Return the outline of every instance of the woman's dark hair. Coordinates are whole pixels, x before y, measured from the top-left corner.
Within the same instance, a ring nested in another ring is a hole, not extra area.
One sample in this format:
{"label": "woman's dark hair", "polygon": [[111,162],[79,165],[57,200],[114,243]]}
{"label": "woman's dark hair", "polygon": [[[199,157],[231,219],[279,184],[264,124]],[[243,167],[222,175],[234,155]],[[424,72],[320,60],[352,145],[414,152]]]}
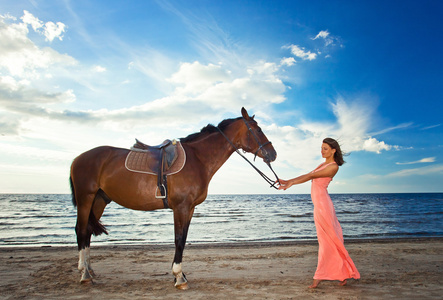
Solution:
{"label": "woman's dark hair", "polygon": [[339,144],[335,139],[329,138],[325,138],[322,142],[328,144],[331,148],[336,150],[336,152],[334,154],[334,160],[337,164],[339,166],[343,165],[345,162],[343,158],[344,154],[345,155],[342,151]]}

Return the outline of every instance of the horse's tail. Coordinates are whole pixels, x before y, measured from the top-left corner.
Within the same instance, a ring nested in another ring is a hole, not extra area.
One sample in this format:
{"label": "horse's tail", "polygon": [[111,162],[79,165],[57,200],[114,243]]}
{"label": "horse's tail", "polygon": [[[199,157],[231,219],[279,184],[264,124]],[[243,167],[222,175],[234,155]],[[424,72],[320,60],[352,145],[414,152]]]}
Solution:
{"label": "horse's tail", "polygon": [[[105,227],[95,216],[92,210],[91,210],[89,215],[88,226],[88,231],[95,235],[96,236],[100,235],[103,233],[108,234],[108,233]],[[75,190],[72,178],[71,176],[69,177],[72,196],[72,202],[75,208],[77,205],[77,203],[75,195]],[[106,196],[105,200],[106,202],[109,198],[103,192],[101,196],[104,197]],[[109,200],[108,204],[111,201]],[[99,192],[101,191],[100,189]]]}
{"label": "horse's tail", "polygon": [[[100,234],[104,233],[108,235],[108,233],[105,227],[101,222],[101,221],[96,218],[92,210],[91,211],[89,216],[88,227],[92,232],[95,236],[102,235]],[[97,191],[96,198],[101,197],[103,201],[105,201],[107,205],[108,204],[112,201],[101,188]]]}
{"label": "horse's tail", "polygon": [[75,196],[75,191],[71,175],[69,178],[70,182],[70,185],[72,197],[72,202],[75,208],[77,205],[77,204]]}
{"label": "horse's tail", "polygon": [[97,219],[93,213],[92,209],[89,216],[88,225],[88,231],[93,232],[91,233],[95,236],[102,235],[100,234],[104,233],[108,235],[108,233],[104,225],[98,220]]}

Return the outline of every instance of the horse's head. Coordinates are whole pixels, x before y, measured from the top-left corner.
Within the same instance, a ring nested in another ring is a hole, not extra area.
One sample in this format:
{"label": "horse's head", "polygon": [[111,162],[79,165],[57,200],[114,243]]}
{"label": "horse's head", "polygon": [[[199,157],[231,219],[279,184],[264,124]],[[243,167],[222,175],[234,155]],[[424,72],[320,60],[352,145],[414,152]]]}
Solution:
{"label": "horse's head", "polygon": [[261,157],[267,164],[275,160],[277,156],[277,154],[274,148],[271,143],[265,135],[254,119],[254,116],[250,117],[247,112],[244,106],[241,111],[244,123],[244,127],[242,131],[245,133],[241,135],[240,142],[240,146],[244,151],[252,153],[256,156]]}

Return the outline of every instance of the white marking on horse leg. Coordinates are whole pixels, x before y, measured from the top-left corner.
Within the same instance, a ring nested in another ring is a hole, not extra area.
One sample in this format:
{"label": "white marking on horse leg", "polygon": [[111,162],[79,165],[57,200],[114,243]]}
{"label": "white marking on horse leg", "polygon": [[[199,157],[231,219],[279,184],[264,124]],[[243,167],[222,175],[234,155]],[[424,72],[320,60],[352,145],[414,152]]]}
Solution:
{"label": "white marking on horse leg", "polygon": [[78,270],[82,271],[85,267],[86,257],[86,251],[87,250],[83,249],[79,251],[79,257],[78,266]]}
{"label": "white marking on horse leg", "polygon": [[81,283],[85,283],[90,282],[92,281],[92,277],[90,273],[90,267],[88,263],[89,259],[89,248],[85,249],[83,249],[79,251],[79,256],[78,269],[82,272]]}
{"label": "white marking on horse leg", "polygon": [[173,263],[172,271],[174,275],[181,273],[182,273],[182,266],[181,262],[180,264]]}
{"label": "white marking on horse leg", "polygon": [[173,263],[172,272],[175,277],[175,287],[179,289],[188,289],[187,280],[182,271],[182,266],[181,262],[180,264]]}

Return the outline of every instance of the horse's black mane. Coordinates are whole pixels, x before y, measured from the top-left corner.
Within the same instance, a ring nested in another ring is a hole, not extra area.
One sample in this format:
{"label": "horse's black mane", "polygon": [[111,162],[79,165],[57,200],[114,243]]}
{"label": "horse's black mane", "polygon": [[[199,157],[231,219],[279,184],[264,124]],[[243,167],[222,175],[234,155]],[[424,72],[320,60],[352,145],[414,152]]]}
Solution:
{"label": "horse's black mane", "polygon": [[226,119],[220,122],[217,127],[211,124],[209,124],[201,129],[201,131],[196,133],[191,134],[184,138],[180,138],[180,142],[190,142],[195,140],[202,136],[216,132],[218,132],[218,128],[223,131],[227,126],[236,121],[242,118],[240,117],[232,119]]}

